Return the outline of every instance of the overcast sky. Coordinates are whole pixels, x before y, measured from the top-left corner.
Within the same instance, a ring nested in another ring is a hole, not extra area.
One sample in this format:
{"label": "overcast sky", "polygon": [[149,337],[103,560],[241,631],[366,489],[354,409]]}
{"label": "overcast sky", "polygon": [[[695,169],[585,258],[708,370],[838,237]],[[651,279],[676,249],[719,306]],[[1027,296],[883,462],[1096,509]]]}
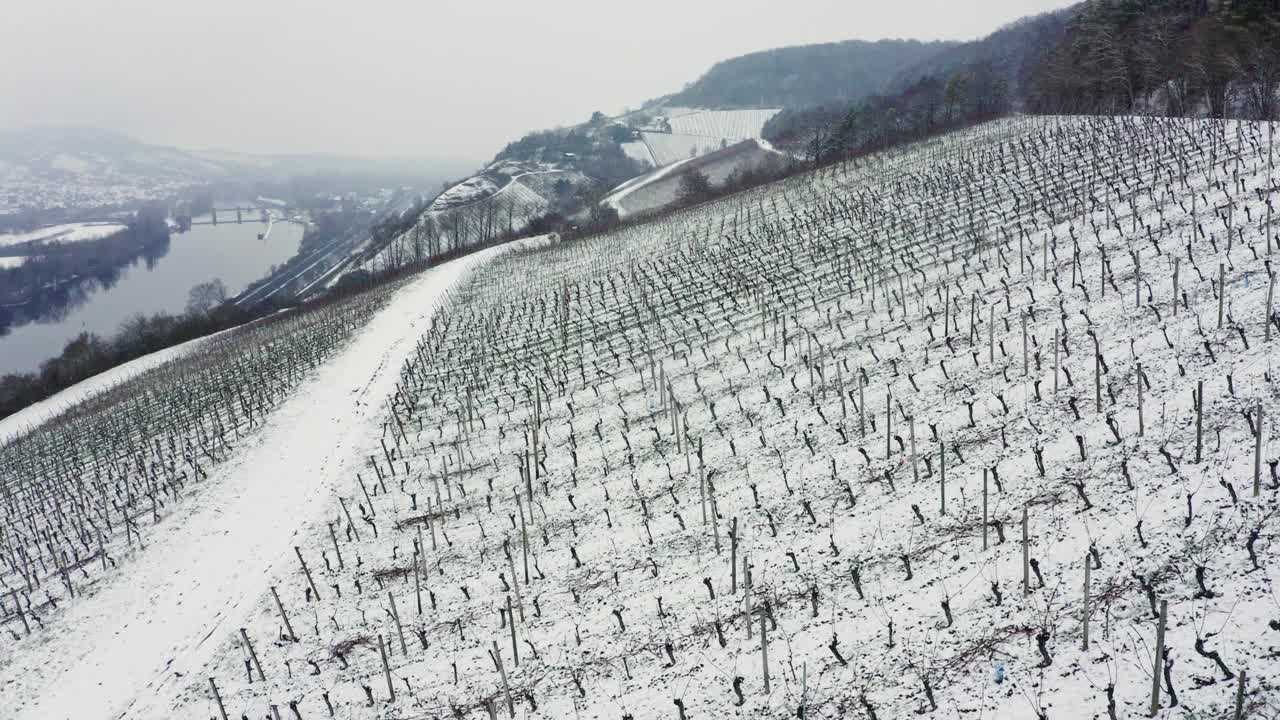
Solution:
{"label": "overcast sky", "polygon": [[1065,0],[648,0],[487,0],[4,0],[0,18],[0,127],[75,125],[115,129],[150,142],[254,152],[326,152],[375,156],[427,156],[480,162],[528,130],[579,122],[596,109],[612,112],[679,89],[718,60],[770,47],[859,38],[973,39],[1019,17],[1070,4]]}

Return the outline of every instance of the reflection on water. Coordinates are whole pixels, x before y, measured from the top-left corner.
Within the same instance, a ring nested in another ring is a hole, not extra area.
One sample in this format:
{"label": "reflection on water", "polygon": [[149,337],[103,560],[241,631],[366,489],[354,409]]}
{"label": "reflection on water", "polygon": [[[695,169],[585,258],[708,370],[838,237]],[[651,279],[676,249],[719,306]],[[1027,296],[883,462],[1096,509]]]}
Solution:
{"label": "reflection on water", "polygon": [[149,247],[134,263],[118,268],[107,268],[48,289],[41,302],[15,307],[0,307],[0,374],[33,371],[44,360],[59,354],[66,343],[83,331],[110,338],[124,320],[138,313],[180,313],[186,305],[188,292],[193,285],[216,278],[223,280],[230,294],[235,294],[296,254],[302,235],[302,226],[292,223],[275,222],[267,239],[257,238],[267,227],[256,222],[240,224],[223,222],[218,225],[195,225],[189,232],[173,235],[168,242]]}

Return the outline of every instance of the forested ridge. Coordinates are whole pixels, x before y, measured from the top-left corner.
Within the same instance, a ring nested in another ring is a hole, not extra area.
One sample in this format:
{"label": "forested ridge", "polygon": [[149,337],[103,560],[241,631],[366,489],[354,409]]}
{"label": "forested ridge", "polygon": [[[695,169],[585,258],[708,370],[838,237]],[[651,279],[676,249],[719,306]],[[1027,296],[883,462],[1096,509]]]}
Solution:
{"label": "forested ridge", "polygon": [[1274,119],[1280,82],[1280,3],[1275,0],[1090,0],[1059,11],[1019,20],[980,40],[948,48],[897,73],[892,91],[873,95],[853,104],[825,103],[789,108],[774,118],[764,131],[767,139],[800,151],[815,163],[863,152],[1015,112],[1050,114],[1133,114],[1188,117]]}

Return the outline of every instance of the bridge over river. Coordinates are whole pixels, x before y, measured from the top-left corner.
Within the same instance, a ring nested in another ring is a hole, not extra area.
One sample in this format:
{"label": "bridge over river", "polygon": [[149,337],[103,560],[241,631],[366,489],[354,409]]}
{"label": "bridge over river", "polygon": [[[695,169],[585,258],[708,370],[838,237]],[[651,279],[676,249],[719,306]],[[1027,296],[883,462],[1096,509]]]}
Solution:
{"label": "bridge over river", "polygon": [[[191,225],[202,225],[206,224],[219,225],[219,214],[221,214],[223,223],[233,222],[237,223],[252,222],[266,223],[270,221],[267,208],[251,207],[235,207],[233,208],[215,208],[211,210],[208,219],[192,220]],[[231,220],[232,213],[236,219]]]}

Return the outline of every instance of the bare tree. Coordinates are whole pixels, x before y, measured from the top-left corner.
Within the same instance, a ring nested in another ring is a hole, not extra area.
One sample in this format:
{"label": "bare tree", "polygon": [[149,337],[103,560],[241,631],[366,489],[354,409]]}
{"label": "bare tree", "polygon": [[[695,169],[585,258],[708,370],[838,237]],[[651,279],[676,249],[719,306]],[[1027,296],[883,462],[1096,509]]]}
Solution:
{"label": "bare tree", "polygon": [[1240,84],[1248,114],[1257,119],[1268,120],[1276,117],[1277,103],[1276,98],[1280,85],[1280,45],[1275,38],[1280,38],[1280,22],[1273,18],[1261,19],[1246,32],[1242,32],[1233,60],[1236,74],[1240,79]]}
{"label": "bare tree", "polygon": [[185,312],[190,315],[205,315],[225,302],[227,298],[227,291],[223,281],[215,279],[197,284],[190,289]]}
{"label": "bare tree", "polygon": [[1198,90],[1203,93],[1210,118],[1225,118],[1231,103],[1234,75],[1234,62],[1227,49],[1231,42],[1228,31],[1216,22],[1200,21],[1191,28],[1187,58],[1187,68]]}
{"label": "bare tree", "polygon": [[1186,25],[1185,15],[1156,13],[1141,19],[1138,24],[1135,51],[1137,60],[1141,67],[1144,85],[1159,92],[1164,98],[1164,113],[1175,116],[1186,116],[1189,112],[1189,83],[1183,60],[1185,49],[1183,29]]}

